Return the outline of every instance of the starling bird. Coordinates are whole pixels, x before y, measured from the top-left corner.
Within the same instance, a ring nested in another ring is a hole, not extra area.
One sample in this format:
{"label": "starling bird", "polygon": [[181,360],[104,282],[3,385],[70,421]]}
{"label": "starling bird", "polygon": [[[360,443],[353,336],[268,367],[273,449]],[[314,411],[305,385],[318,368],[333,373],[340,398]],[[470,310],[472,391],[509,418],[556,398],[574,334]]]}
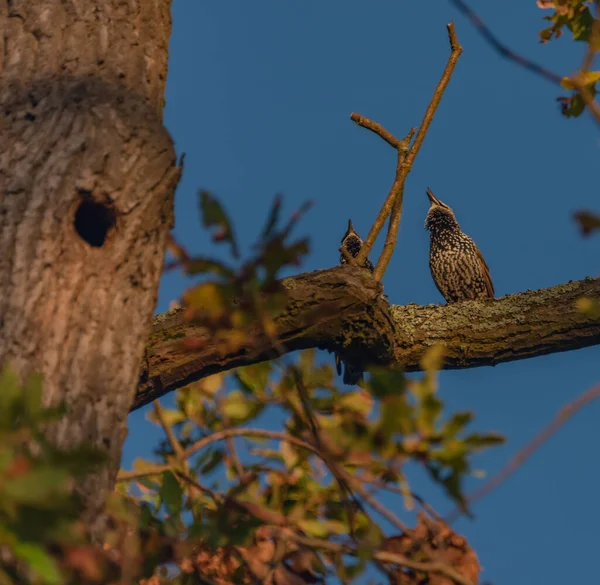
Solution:
{"label": "starling bird", "polygon": [[[357,257],[363,245],[363,241],[355,231],[351,220],[349,218],[348,224],[348,228],[341,241],[341,245],[353,258]],[[370,260],[367,258],[364,266],[373,274],[374,268]],[[340,264],[346,264],[347,262],[345,256],[340,252]]]}
{"label": "starling bird", "polygon": [[437,288],[448,303],[467,300],[493,299],[495,294],[488,267],[480,251],[472,239],[461,231],[452,209],[435,197],[431,189],[427,187],[427,194],[430,201],[430,207],[425,223],[425,227],[430,233],[430,252],[429,263],[432,276]]}
{"label": "starling bird", "polygon": [[[355,230],[350,219],[348,222],[348,228],[341,241],[341,246],[355,259],[362,248],[363,242]],[[336,368],[339,376],[342,371],[342,363],[344,367],[343,383],[349,385],[356,385],[363,377],[363,373],[362,369],[346,362],[342,362],[341,358],[335,353]],[[373,265],[367,257],[364,266],[372,273],[374,269]],[[340,252],[340,264],[347,264],[345,256]]]}

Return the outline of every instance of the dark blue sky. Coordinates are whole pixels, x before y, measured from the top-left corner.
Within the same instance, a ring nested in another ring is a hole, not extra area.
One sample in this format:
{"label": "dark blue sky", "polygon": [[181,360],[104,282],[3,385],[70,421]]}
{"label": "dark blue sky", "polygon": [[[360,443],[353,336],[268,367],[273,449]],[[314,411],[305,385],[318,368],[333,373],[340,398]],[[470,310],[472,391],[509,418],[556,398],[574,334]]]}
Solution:
{"label": "dark blue sky", "polygon": [[[422,225],[428,208],[426,185],[454,209],[462,228],[478,243],[489,265],[498,296],[599,275],[600,237],[582,240],[571,217],[574,209],[599,208],[597,175],[600,139],[597,127],[587,115],[575,120],[562,119],[555,101],[561,90],[497,56],[447,2],[262,0],[195,1],[175,0],[165,119],[179,153],[186,152],[185,172],[176,194],[176,236],[193,251],[221,255],[199,226],[195,193],[205,187],[223,200],[234,221],[241,243],[249,245],[257,235],[275,193],[283,192],[288,214],[308,198],[316,203],[297,230],[310,236],[311,252],[302,271],[325,268],[338,263],[338,247],[349,217],[365,236],[393,179],[396,155],[386,143],[348,120],[354,110],[377,121],[400,137],[419,122],[449,54],[445,24],[454,18],[464,52],[406,185],[404,213],[397,248],[383,283],[391,303],[442,303],[428,269],[428,236]],[[538,451],[529,462],[495,492],[475,506],[476,520],[456,524],[479,554],[485,577],[496,585],[556,585],[593,581],[597,576],[597,524],[600,519],[599,482],[600,404],[592,404]],[[598,347],[488,368],[441,373],[441,393],[451,409],[467,409],[476,412],[475,428],[505,433],[509,443],[477,459],[478,467],[492,474],[550,420],[559,408],[600,379]],[[584,49],[567,38],[542,46],[536,41],[545,14],[531,1],[486,2],[480,12],[493,29],[515,49],[566,76],[578,67]],[[123,464],[127,468],[135,456],[149,456],[159,433],[144,420],[145,410],[132,414]],[[182,277],[171,273],[163,279],[157,312],[163,312],[188,284]],[[418,478],[412,487],[446,512],[450,508],[428,483]]]}

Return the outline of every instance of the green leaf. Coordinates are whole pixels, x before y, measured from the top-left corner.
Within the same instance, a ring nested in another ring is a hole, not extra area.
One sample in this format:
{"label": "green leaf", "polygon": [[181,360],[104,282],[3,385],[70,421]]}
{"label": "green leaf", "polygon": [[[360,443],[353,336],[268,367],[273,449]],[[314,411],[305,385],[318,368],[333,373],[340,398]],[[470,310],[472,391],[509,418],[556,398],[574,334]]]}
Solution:
{"label": "green leaf", "polygon": [[404,391],[406,384],[403,372],[399,369],[378,368],[374,368],[369,370],[371,375],[368,385],[372,395],[377,398],[384,398],[391,395],[399,395]]}
{"label": "green leaf", "polygon": [[286,441],[282,441],[280,444],[280,449],[282,458],[285,465],[288,470],[292,469],[297,463],[299,459],[298,455],[296,450],[292,444]]}
{"label": "green leaf", "polygon": [[184,266],[188,275],[207,274],[213,274],[227,278],[232,280],[235,276],[235,272],[225,264],[217,260],[203,257],[194,257]]}
{"label": "green leaf", "polygon": [[388,441],[396,433],[407,435],[414,431],[414,407],[408,403],[404,395],[386,397],[382,402],[381,407],[381,416],[377,431],[382,434],[383,440]]}
{"label": "green leaf", "polygon": [[[176,424],[182,422],[186,420],[186,416],[181,410],[169,409],[162,409],[162,415],[164,420],[168,427],[171,427]],[[162,423],[159,420],[154,410],[147,412],[146,419],[162,427]]]}
{"label": "green leaf", "polygon": [[12,428],[13,419],[13,415],[16,405],[21,393],[21,388],[17,374],[10,364],[7,363],[0,372],[0,429],[8,429]]}
{"label": "green leaf", "polygon": [[573,34],[573,39],[576,41],[587,41],[590,37],[592,27],[594,20],[588,8],[586,7],[582,10],[575,12],[575,17],[570,20],[569,28]]}
{"label": "green leaf", "polygon": [[351,411],[364,416],[368,416],[372,409],[373,405],[373,400],[370,394],[365,390],[360,390],[356,392],[350,392],[342,395],[338,402],[339,408],[342,409]]}
{"label": "green leaf", "polygon": [[234,258],[239,258],[239,253],[237,245],[230,220],[220,203],[206,191],[201,191],[199,195],[200,199],[200,206],[202,213],[203,221],[203,225],[208,228],[216,228],[213,234],[214,241],[218,242],[225,241],[230,243]]}
{"label": "green leaf", "polygon": [[13,547],[13,551],[16,557],[26,562],[39,578],[41,582],[50,585],[59,585],[63,582],[63,578],[53,558],[39,545],[27,543],[19,543]]}
{"label": "green leaf", "polygon": [[33,374],[28,379],[22,394],[24,402],[24,408],[27,418],[31,421],[36,421],[39,419],[42,412],[42,376],[38,374]]}
{"label": "green leaf", "polygon": [[422,398],[417,419],[417,427],[423,436],[429,436],[435,433],[436,423],[442,412],[443,408],[443,404],[434,394],[430,394]]}
{"label": "green leaf", "polygon": [[298,521],[298,525],[307,535],[319,538],[324,538],[328,536],[329,532],[325,523],[320,520],[316,519],[309,519],[305,518]]}
{"label": "green leaf", "polygon": [[460,412],[454,414],[448,422],[446,422],[443,428],[442,433],[444,437],[452,438],[456,436],[468,423],[472,421],[474,415],[470,412]]}
{"label": "green leaf", "polygon": [[477,433],[473,433],[464,439],[465,443],[471,447],[478,449],[485,448],[502,444],[505,442],[505,438],[501,435],[494,433],[481,434]]}
{"label": "green leaf", "polygon": [[562,115],[566,117],[576,117],[580,116],[583,112],[585,108],[585,103],[582,98],[580,94],[575,94],[568,97],[562,97],[556,98],[560,105]]}
{"label": "green leaf", "polygon": [[243,390],[249,394],[253,394],[257,396],[262,396],[269,380],[269,376],[272,370],[272,362],[266,361],[264,362],[244,367],[236,371],[235,375]]}
{"label": "green leaf", "polygon": [[168,471],[163,474],[163,480],[160,492],[160,496],[166,507],[170,515],[179,515],[182,508],[182,504],[183,490],[179,482],[173,473]]}
{"label": "green leaf", "polygon": [[593,231],[600,230],[600,215],[589,211],[579,211],[574,214],[574,218],[578,223],[581,230],[583,236],[589,236]]}
{"label": "green leaf", "polygon": [[587,297],[582,297],[576,300],[576,304],[577,310],[583,313],[588,315],[593,318],[600,319],[600,303],[594,299]]}
{"label": "green leaf", "polygon": [[223,413],[229,418],[231,422],[239,423],[245,421],[256,413],[260,406],[255,402],[249,399],[239,390],[235,390],[228,394],[222,405]]}
{"label": "green leaf", "polygon": [[42,466],[31,469],[28,473],[5,481],[3,488],[4,497],[9,497],[22,504],[27,504],[41,506],[46,508],[50,508],[55,505],[52,499],[54,497],[67,494],[67,481],[69,476],[64,469]]}
{"label": "green leaf", "polygon": [[281,209],[282,197],[280,194],[276,195],[271,208],[267,221],[262,233],[261,238],[264,240],[268,239],[272,234],[278,222],[279,217]]}
{"label": "green leaf", "polygon": [[208,317],[215,320],[220,319],[228,313],[229,296],[227,287],[219,283],[213,282],[206,282],[188,289],[184,294],[182,300],[184,305],[200,311]]}
{"label": "green leaf", "polygon": [[422,357],[420,361],[421,367],[427,374],[431,376],[438,372],[442,366],[445,350],[443,346],[439,344],[436,344],[429,348]]}
{"label": "green leaf", "polygon": [[221,450],[211,450],[207,462],[204,462],[200,468],[200,472],[203,474],[207,474],[214,470],[223,460],[224,456],[224,452]]}

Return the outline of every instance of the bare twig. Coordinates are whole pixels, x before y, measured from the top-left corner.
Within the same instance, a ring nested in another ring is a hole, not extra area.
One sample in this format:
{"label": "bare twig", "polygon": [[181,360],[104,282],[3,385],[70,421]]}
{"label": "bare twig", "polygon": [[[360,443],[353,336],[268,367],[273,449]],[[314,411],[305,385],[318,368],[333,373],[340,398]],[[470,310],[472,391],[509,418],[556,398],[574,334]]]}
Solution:
{"label": "bare twig", "polygon": [[449,0],[460,12],[468,18],[487,42],[502,56],[517,63],[526,69],[542,77],[555,84],[561,85],[562,77],[538,64],[520,55],[499,40],[491,31],[475,11],[470,8],[466,3],[461,0]]}
{"label": "bare twig", "polygon": [[377,262],[374,272],[374,279],[380,281],[386,270],[394,250],[401,218],[404,192],[404,186],[406,175],[410,172],[410,168],[403,174],[406,165],[405,161],[409,145],[416,128],[412,128],[407,136],[404,138],[398,151],[398,155],[395,181],[389,193],[394,195],[386,239],[382,252]]}
{"label": "bare twig", "polygon": [[312,445],[298,438],[283,432],[269,431],[261,429],[241,428],[235,428],[231,429],[225,429],[214,433],[196,442],[185,449],[185,457],[187,458],[212,443],[231,437],[257,437],[284,441],[290,443],[319,455],[318,450]]}
{"label": "bare twig", "polygon": [[355,258],[347,251],[345,247],[340,247],[339,250],[340,252],[346,260],[348,264],[353,265],[358,265],[357,262],[356,258]]}
{"label": "bare twig", "polygon": [[[317,448],[306,442],[291,435],[281,432],[262,430],[264,429],[238,428],[220,430],[199,440],[185,449],[182,456],[187,459],[198,451],[215,442],[225,440],[230,437],[257,437],[285,441],[307,450],[319,456],[319,452]],[[166,471],[172,470],[172,465],[157,465],[150,468],[143,470],[120,471],[116,481],[126,481],[154,475],[158,475]]]}
{"label": "bare twig", "polygon": [[400,149],[401,141],[384,128],[379,124],[355,112],[351,114],[350,118],[358,125],[365,128],[378,135],[386,142],[396,150]]}
{"label": "bare twig", "polygon": [[351,486],[353,490],[357,492],[367,503],[372,508],[402,532],[406,532],[409,530],[407,525],[403,522],[392,512],[384,506],[371,494],[364,488],[359,479],[353,476],[343,468],[339,467],[338,471]]}
{"label": "bare twig", "polygon": [[381,480],[366,480],[362,479],[379,490],[382,489],[405,497],[409,497],[417,501],[426,512],[428,512],[431,517],[438,521],[443,521],[441,517],[431,505],[420,496],[412,491],[403,487],[397,486]]}
{"label": "bare twig", "polygon": [[[449,0],[457,9],[469,19],[483,37],[501,56],[518,64],[524,68],[553,83],[562,86],[563,77],[530,60],[515,52],[499,40],[473,9],[468,6],[463,0]],[[594,99],[588,88],[582,82],[575,73],[570,79],[583,100],[598,123],[600,124],[600,105]],[[583,65],[584,71],[589,67],[593,58],[593,53],[590,53],[584,57]]]}
{"label": "bare twig", "polygon": [[166,419],[163,408],[159,401],[160,400],[154,400],[154,410],[158,420],[164,431],[167,436],[167,438],[176,458],[179,462],[183,462],[185,458],[183,455],[183,448]]}
{"label": "bare twig", "polygon": [[188,483],[196,489],[201,492],[207,495],[217,504],[221,503],[220,499],[215,492],[199,483],[195,478],[188,473],[178,470],[174,472],[179,478]]}
{"label": "bare twig", "polygon": [[[227,448],[234,467],[239,478],[242,479],[245,474],[245,470],[237,451],[234,438],[229,436],[226,440]],[[220,410],[223,421],[226,428],[231,428],[231,424],[228,416],[227,416],[224,408],[222,408],[222,404],[219,400],[218,406]]]}
{"label": "bare twig", "polygon": [[388,265],[394,250],[401,214],[404,184],[422,144],[429,127],[458,60],[462,52],[462,48],[457,39],[453,22],[447,24],[451,53],[441,78],[426,111],[412,146],[407,154],[408,147],[414,133],[414,129],[401,141],[389,133],[378,124],[369,120],[355,113],[351,114],[351,119],[360,125],[376,133],[398,151],[398,160],[395,179],[388,195],[357,257],[357,263],[362,266],[387,218],[391,214],[390,222],[383,250],[374,271],[374,278],[380,281]]}
{"label": "bare twig", "polygon": [[156,464],[158,465],[153,465],[141,470],[123,470],[119,471],[116,481],[118,482],[129,481],[159,475],[167,471],[173,471],[175,467],[171,464]]}
{"label": "bare twig", "polygon": [[[496,475],[492,477],[482,486],[465,499],[468,504],[472,504],[487,495],[494,490],[516,471],[529,457],[553,435],[557,432],[570,417],[596,399],[600,397],[600,383],[587,390],[561,409],[552,422],[548,425],[506,464]],[[460,508],[456,508],[446,518],[446,522],[450,524],[463,514]]]}

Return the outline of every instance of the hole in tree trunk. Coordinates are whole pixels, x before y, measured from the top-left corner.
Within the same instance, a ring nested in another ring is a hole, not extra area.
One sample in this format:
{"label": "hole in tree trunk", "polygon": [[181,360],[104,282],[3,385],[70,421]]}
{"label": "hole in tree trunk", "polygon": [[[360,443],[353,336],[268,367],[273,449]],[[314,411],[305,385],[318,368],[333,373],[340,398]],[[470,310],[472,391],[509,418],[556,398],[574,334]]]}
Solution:
{"label": "hole in tree trunk", "polygon": [[88,199],[85,199],[81,201],[75,215],[74,226],[79,236],[90,245],[94,247],[101,247],[104,243],[108,233],[115,224],[115,215],[113,210],[106,206]]}

